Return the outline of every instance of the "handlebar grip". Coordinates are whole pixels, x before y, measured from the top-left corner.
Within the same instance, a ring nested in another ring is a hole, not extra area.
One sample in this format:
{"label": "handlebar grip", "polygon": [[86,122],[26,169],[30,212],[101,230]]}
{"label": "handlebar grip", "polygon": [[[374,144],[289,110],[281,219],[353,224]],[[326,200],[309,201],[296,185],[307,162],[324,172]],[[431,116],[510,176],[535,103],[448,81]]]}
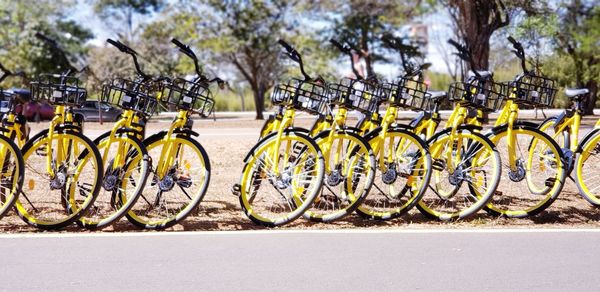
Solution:
{"label": "handlebar grip", "polygon": [[172,43],[176,45],[180,48],[185,49],[189,49],[188,47],[181,42],[175,38],[174,37],[171,41]]}
{"label": "handlebar grip", "polygon": [[512,36],[508,36],[507,38],[509,42],[511,42],[513,45],[514,46],[518,45],[518,43]]}
{"label": "handlebar grip", "polygon": [[344,53],[348,53],[349,50],[346,48],[341,44],[339,42],[332,38],[331,40],[330,38],[330,44],[331,42],[334,46],[338,48],[338,50],[339,50]]}
{"label": "handlebar grip", "polygon": [[283,40],[279,38],[278,43],[282,46],[290,53],[294,52],[296,50],[293,47]]}
{"label": "handlebar grip", "polygon": [[185,54],[189,57],[195,60],[196,60],[196,56],[194,52],[190,49],[190,47],[184,44],[178,40],[174,38],[170,41],[174,44],[179,48],[181,52]]}
{"label": "handlebar grip", "polygon": [[458,50],[462,52],[464,52],[464,49],[462,45],[461,45],[456,41],[452,39],[448,39],[448,43],[455,47]]}
{"label": "handlebar grip", "polygon": [[112,45],[114,46],[122,52],[126,53],[127,52],[125,48],[124,48],[120,42],[112,40],[113,39],[107,39],[107,42]]}

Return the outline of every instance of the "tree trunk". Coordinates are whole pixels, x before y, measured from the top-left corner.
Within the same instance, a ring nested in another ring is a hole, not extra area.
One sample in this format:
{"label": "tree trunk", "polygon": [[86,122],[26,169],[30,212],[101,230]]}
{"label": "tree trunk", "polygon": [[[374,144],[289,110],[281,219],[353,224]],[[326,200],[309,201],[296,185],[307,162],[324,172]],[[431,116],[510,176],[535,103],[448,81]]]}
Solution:
{"label": "tree trunk", "polygon": [[263,120],[264,118],[263,114],[264,108],[264,93],[265,95],[264,85],[253,85],[252,88],[255,106],[256,108],[256,120]]}
{"label": "tree trunk", "polygon": [[584,110],[584,114],[589,115],[593,115],[593,112],[599,88],[598,82],[595,80],[590,80],[585,84],[585,88],[586,88],[590,91],[589,96],[585,105]]}
{"label": "tree trunk", "polygon": [[489,70],[489,61],[490,47],[489,43],[491,35],[487,35],[479,34],[481,35],[467,36],[467,42],[472,53],[473,57],[473,62],[471,70]]}
{"label": "tree trunk", "polygon": [[468,48],[472,52],[473,62],[468,69],[475,70],[489,70],[489,59],[490,47],[489,42],[492,35],[496,30],[509,24],[509,18],[504,5],[501,0],[449,0],[450,6],[456,8],[449,10],[455,24],[459,28]]}

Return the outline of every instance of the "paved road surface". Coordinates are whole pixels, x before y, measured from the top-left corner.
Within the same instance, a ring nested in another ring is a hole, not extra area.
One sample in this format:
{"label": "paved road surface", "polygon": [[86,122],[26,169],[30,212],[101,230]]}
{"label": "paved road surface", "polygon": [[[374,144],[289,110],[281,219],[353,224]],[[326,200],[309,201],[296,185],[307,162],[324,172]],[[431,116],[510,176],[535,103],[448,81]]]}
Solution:
{"label": "paved road surface", "polygon": [[600,254],[597,247],[600,242],[600,230],[576,231],[461,231],[369,231],[308,232],[300,231],[163,233],[75,235],[0,236],[1,261],[0,270],[0,290],[91,290],[102,291],[125,290],[188,290],[267,291],[284,289],[329,291],[412,290],[437,291],[508,290],[531,291],[598,291],[600,287]]}

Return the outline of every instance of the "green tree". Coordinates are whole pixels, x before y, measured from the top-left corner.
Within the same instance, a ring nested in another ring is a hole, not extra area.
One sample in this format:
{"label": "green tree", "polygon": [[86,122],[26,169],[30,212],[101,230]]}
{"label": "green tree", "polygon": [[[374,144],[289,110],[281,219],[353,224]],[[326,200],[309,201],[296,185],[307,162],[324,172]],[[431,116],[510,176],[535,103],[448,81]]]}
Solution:
{"label": "green tree", "polygon": [[0,42],[2,46],[0,50],[0,59],[6,67],[25,71],[30,77],[42,73],[56,72],[69,67],[64,59],[59,58],[55,50],[50,51],[43,43],[35,37],[37,31],[55,39],[73,56],[82,56],[86,52],[85,43],[92,37],[92,33],[73,21],[65,20],[70,11],[64,8],[74,5],[74,0],[28,0],[16,1],[0,0]]}
{"label": "green tree", "polygon": [[559,19],[558,26],[558,34],[555,40],[559,53],[564,54],[570,58],[574,65],[571,72],[574,76],[574,81],[571,85],[588,88],[590,91],[590,97],[587,102],[585,108],[587,114],[593,113],[593,109],[598,95],[600,72],[600,2],[596,0],[575,0],[562,2],[558,10]]}
{"label": "green tree", "polygon": [[139,18],[148,16],[153,13],[160,11],[165,5],[165,0],[98,0],[93,2],[95,10],[101,17],[108,26],[115,30],[115,33],[119,34],[121,38],[125,38],[129,41],[133,40],[140,22]]}
{"label": "green tree", "polygon": [[380,35],[384,33],[389,33],[398,30],[402,24],[406,24],[407,20],[426,11],[427,5],[424,4],[428,1],[416,0],[407,0],[399,1],[393,0],[375,1],[353,0],[342,3],[335,1],[324,0],[320,1],[313,1],[311,9],[320,12],[319,16],[329,21],[332,25],[325,28],[325,36],[346,41],[356,46],[365,62],[366,72],[366,76],[375,76],[374,65],[377,62],[386,60],[382,46]]}
{"label": "green tree", "polygon": [[256,119],[264,119],[263,114],[266,94],[284,69],[278,60],[278,54],[281,50],[277,43],[278,38],[286,38],[290,29],[286,22],[286,17],[293,6],[290,0],[275,0],[227,1],[209,0],[202,4],[190,5],[191,10],[202,12],[202,21],[198,23],[198,46],[209,50],[212,56],[224,63],[232,65],[235,69],[248,83],[252,91],[255,105]]}
{"label": "green tree", "polygon": [[489,70],[490,44],[490,40],[493,34],[500,29],[508,26],[512,17],[517,13],[524,12],[529,16],[543,13],[546,5],[545,1],[533,0],[472,0],[468,1],[462,0],[444,0],[439,2],[447,8],[455,26],[458,28],[459,34],[462,39],[471,52],[474,60],[473,68],[467,68],[473,70]]}

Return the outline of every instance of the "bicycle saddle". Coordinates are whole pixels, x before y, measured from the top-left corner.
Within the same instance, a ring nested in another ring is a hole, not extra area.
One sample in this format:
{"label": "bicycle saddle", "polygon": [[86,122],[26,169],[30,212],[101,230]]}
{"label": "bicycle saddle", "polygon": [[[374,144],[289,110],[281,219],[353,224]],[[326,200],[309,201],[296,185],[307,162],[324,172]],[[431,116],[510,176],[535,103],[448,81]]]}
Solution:
{"label": "bicycle saddle", "polygon": [[579,89],[573,88],[568,88],[565,90],[565,94],[570,98],[575,98],[589,93],[589,90],[586,88],[577,88]]}

